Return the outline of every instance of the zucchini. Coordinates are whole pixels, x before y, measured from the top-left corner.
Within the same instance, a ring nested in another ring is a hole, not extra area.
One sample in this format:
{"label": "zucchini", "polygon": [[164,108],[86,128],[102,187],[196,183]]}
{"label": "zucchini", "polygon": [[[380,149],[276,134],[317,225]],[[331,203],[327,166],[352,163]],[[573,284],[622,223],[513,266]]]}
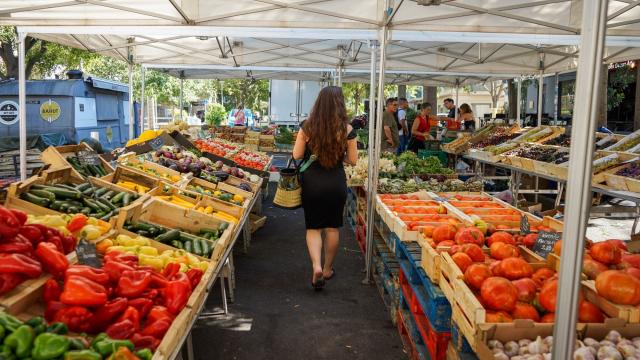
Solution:
{"label": "zucchini", "polygon": [[56,187],[69,190],[72,191],[78,191],[73,185],[65,184],[53,184],[53,187]]}
{"label": "zucchini", "polygon": [[56,198],[75,199],[81,199],[82,197],[82,193],[76,190],[71,190],[63,187],[49,186],[44,189],[45,190],[49,191],[55,194]]}
{"label": "zucchini", "polygon": [[132,225],[136,228],[136,229],[151,232],[154,227],[155,226],[142,222],[137,222]]}
{"label": "zucchini", "polygon": [[90,187],[82,192],[83,195],[85,196],[89,196],[89,197],[93,195],[94,191],[94,189],[91,185]]}
{"label": "zucchini", "polygon": [[56,200],[51,203],[50,208],[53,210],[59,210],[61,206],[64,202],[65,201]]}
{"label": "zucchini", "polygon": [[142,230],[138,230],[136,233],[141,236],[143,236],[149,238],[151,234],[147,231]]}
{"label": "zucchini", "polygon": [[170,244],[174,247],[178,249],[184,249],[183,246],[183,245],[180,241],[176,240],[172,240]]}
{"label": "zucchini", "polygon": [[101,165],[96,165],[96,169],[99,171],[100,175],[100,177],[106,176],[107,174],[106,169],[100,164]]}
{"label": "zucchini", "polygon": [[92,209],[88,207],[84,207],[80,210],[80,214],[81,213],[88,216],[91,213]]}
{"label": "zucchini", "polygon": [[40,184],[32,184],[30,188],[31,189],[46,190],[47,188],[47,186]]}
{"label": "zucchini", "polygon": [[32,189],[34,190],[29,190],[29,192],[37,196],[48,199],[52,202],[53,202],[57,199],[56,198],[55,194],[49,191],[45,190]]}
{"label": "zucchini", "polygon": [[113,211],[109,211],[111,212],[106,213],[106,215],[102,216],[100,219],[100,220],[107,221],[114,215]]}
{"label": "zucchini", "polygon": [[66,202],[70,204],[70,206],[74,206],[80,208],[84,207],[84,204],[78,201],[74,200],[67,200]]}
{"label": "zucchini", "polygon": [[201,245],[201,241],[200,239],[196,239],[192,241],[193,245],[193,252],[194,254],[199,256],[203,256],[203,249]]}
{"label": "zucchini", "polygon": [[108,211],[115,210],[116,208],[116,206],[114,205],[108,200],[103,196],[96,199],[97,203],[98,201],[99,206],[100,204],[109,209]]}
{"label": "zucchini", "polygon": [[200,244],[202,248],[202,256],[208,258],[211,256],[211,255],[213,244],[208,240],[203,239],[199,242],[202,244]]}
{"label": "zucchini", "polygon": [[102,211],[102,207],[101,207],[94,201],[92,199],[84,198],[83,201],[85,205],[89,207],[93,210],[97,212],[101,212]]}
{"label": "zucchini", "polygon": [[128,206],[131,200],[131,194],[126,192],[122,199],[122,205],[123,207]]}
{"label": "zucchini", "polygon": [[87,182],[85,183],[83,183],[76,186],[76,190],[83,192],[88,189],[91,188],[91,184]]}
{"label": "zucchini", "polygon": [[171,243],[175,240],[179,240],[181,238],[180,234],[181,235],[180,231],[176,229],[172,229],[161,235],[156,238],[155,240],[163,243]]}
{"label": "zucchini", "polygon": [[80,208],[79,208],[75,206],[69,206],[66,211],[69,214],[75,214],[80,212]]}
{"label": "zucchini", "polygon": [[184,242],[185,241],[191,240],[191,241],[200,239],[200,237],[184,232],[180,232],[180,240]]}
{"label": "zucchini", "polygon": [[116,191],[114,190],[109,190],[102,196],[100,197],[109,200],[116,194]]}
{"label": "zucchini", "polygon": [[184,249],[185,251],[190,253],[194,253],[194,245],[192,241],[190,240],[183,242]]}
{"label": "zucchini", "polygon": [[100,197],[106,193],[109,189],[107,188],[99,188],[99,189],[95,191],[95,195],[98,197]]}
{"label": "zucchini", "polygon": [[213,237],[218,238],[219,236],[219,230],[210,228],[202,228],[199,230],[199,234],[206,238]]}
{"label": "zucchini", "polygon": [[66,213],[66,210],[72,205],[67,202],[63,202],[60,207],[59,210],[61,212],[62,212]]}
{"label": "zucchini", "polygon": [[220,232],[224,232],[228,227],[228,223],[226,222],[222,222],[219,226],[218,228]]}
{"label": "zucchini", "polygon": [[95,204],[103,211],[105,212],[109,212],[112,210],[111,207],[107,206],[108,205],[102,204],[99,200],[101,199],[99,198],[97,199],[92,199]]}
{"label": "zucchini", "polygon": [[43,207],[48,207],[51,203],[49,199],[43,198],[28,192],[26,192],[22,194],[21,193],[20,197],[25,200],[27,201]]}
{"label": "zucchini", "polygon": [[122,201],[125,194],[125,192],[119,192],[119,193],[112,197],[110,200],[112,204],[117,204],[121,202]]}

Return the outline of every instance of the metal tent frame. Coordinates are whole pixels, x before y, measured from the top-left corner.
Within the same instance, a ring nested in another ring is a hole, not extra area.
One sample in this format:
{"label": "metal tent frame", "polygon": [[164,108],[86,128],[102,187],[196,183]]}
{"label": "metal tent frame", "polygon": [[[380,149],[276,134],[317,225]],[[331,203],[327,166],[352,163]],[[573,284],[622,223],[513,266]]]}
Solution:
{"label": "metal tent frame", "polygon": [[[332,68],[345,75],[354,70],[369,70],[370,83],[378,82],[378,99],[382,100],[387,71],[419,71],[497,74],[504,73],[535,75],[578,68],[578,82],[575,109],[576,118],[584,119],[586,126],[573,127],[569,176],[573,181],[567,185],[567,212],[572,214],[564,224],[565,241],[561,266],[556,329],[553,350],[556,359],[569,358],[573,350],[575,327],[579,278],[587,217],[593,139],[591,135],[596,125],[595,105],[600,74],[597,70],[603,60],[611,62],[640,57],[640,0],[442,0],[439,6],[424,7],[411,0],[354,0],[347,3],[337,0],[152,0],[132,4],[121,0],[4,0],[0,6],[0,24],[19,26],[19,84],[21,156],[21,176],[26,174],[26,131],[24,43],[26,34],[124,59],[132,67],[134,63],[198,64],[203,62],[225,66],[256,66],[290,68]],[[373,148],[369,166],[369,222],[373,214],[372,207],[377,181],[378,144],[381,137],[382,102],[378,101],[377,129],[370,137]],[[379,41],[379,72],[372,71],[376,64],[376,46],[367,47],[369,41]],[[337,50],[341,47],[357,54],[343,60]],[[370,271],[371,237],[367,235],[367,267]],[[134,111],[130,102],[130,117]]]}

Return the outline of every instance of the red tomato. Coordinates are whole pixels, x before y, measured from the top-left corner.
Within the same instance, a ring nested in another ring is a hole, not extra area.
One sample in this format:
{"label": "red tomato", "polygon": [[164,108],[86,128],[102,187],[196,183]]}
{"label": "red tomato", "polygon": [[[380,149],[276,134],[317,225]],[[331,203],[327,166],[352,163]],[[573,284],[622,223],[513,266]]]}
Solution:
{"label": "red tomato", "polygon": [[588,323],[604,323],[605,317],[601,310],[595,305],[588,301],[584,300],[580,302],[578,312],[578,318],[579,322]]}
{"label": "red tomato", "polygon": [[499,231],[494,233],[487,239],[487,245],[490,246],[494,243],[497,242],[503,242],[503,243],[515,245],[516,243],[512,235],[509,233],[503,231]]}
{"label": "red tomato", "polygon": [[480,290],[483,301],[489,309],[500,311],[504,311],[511,312],[515,307],[517,301],[518,293],[514,285],[507,279],[500,277],[490,277],[483,282]]}
{"label": "red tomato", "polygon": [[490,247],[490,255],[495,259],[502,260],[511,257],[517,257],[521,255],[517,247],[513,245],[500,242],[494,242]]}
{"label": "red tomato", "polygon": [[530,319],[535,322],[539,322],[540,318],[538,313],[535,308],[531,305],[523,302],[517,302],[514,309],[511,313],[513,319]]}
{"label": "red tomato", "polygon": [[533,268],[526,261],[521,258],[515,257],[510,257],[502,260],[500,266],[500,270],[501,276],[511,280],[515,280],[523,278],[531,277],[533,273]]}
{"label": "red tomato", "polygon": [[600,242],[593,245],[590,249],[590,254],[593,259],[598,261],[606,265],[614,265],[619,263],[622,259],[622,251],[614,244],[610,242]]}
{"label": "red tomato", "polygon": [[557,289],[558,281],[557,279],[553,279],[546,282],[542,287],[540,291],[539,298],[540,305],[547,311],[554,312],[556,307]]}
{"label": "red tomato", "polygon": [[455,236],[455,240],[457,244],[475,244],[481,246],[484,244],[484,235],[482,231],[475,227],[467,227],[458,231]]}
{"label": "red tomato", "polygon": [[465,253],[475,262],[484,262],[485,260],[485,256],[483,252],[481,247],[475,244],[463,244],[461,250]]}
{"label": "red tomato", "polygon": [[483,264],[471,264],[466,270],[464,274],[464,280],[472,289],[477,290],[481,288],[483,282],[488,278],[492,276],[491,271],[487,265]]}
{"label": "red tomato", "polygon": [[555,275],[555,271],[552,270],[548,268],[541,268],[537,270],[536,270],[534,274],[532,275],[532,279],[536,284],[538,288],[542,287],[547,280],[551,278]]}
{"label": "red tomato", "polygon": [[460,252],[453,254],[452,257],[453,260],[463,273],[466,271],[469,266],[473,264],[473,261],[467,254]]}
{"label": "red tomato", "polygon": [[518,292],[518,301],[524,302],[528,303],[534,300],[536,295],[537,287],[536,283],[530,278],[523,278],[516,280],[512,281]]}
{"label": "red tomato", "polygon": [[551,312],[544,315],[540,320],[541,323],[554,323],[555,321],[555,313]]}
{"label": "red tomato", "polygon": [[609,269],[607,266],[595,260],[591,259],[584,259],[583,262],[583,271],[589,279],[593,280],[601,273]]}
{"label": "red tomato", "polygon": [[640,304],[640,279],[637,278],[627,273],[617,270],[607,270],[598,275],[595,282],[596,289],[598,294],[608,300],[621,305],[628,305],[635,306]]}
{"label": "red tomato", "polygon": [[513,318],[507,313],[503,311],[487,311],[485,317],[485,322],[490,323],[508,323],[513,321]]}

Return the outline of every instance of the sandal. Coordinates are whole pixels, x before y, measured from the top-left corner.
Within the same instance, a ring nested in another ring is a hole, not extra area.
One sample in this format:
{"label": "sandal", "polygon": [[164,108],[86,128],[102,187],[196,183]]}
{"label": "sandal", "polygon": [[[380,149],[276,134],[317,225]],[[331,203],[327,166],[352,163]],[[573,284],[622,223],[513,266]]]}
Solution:
{"label": "sandal", "polygon": [[325,279],[322,277],[321,277],[317,279],[315,283],[312,281],[311,285],[314,289],[316,291],[321,291],[325,285]]}
{"label": "sandal", "polygon": [[332,268],[331,271],[332,271],[330,276],[324,278],[325,280],[329,280],[333,278],[336,274],[336,272],[334,268]]}

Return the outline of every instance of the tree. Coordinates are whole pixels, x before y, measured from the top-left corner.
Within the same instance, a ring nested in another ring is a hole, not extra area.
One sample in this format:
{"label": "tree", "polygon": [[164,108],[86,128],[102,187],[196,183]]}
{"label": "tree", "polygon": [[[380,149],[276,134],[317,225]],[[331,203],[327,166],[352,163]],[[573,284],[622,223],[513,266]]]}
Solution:
{"label": "tree", "polygon": [[609,76],[607,92],[607,110],[610,111],[619,106],[625,100],[625,91],[629,85],[636,81],[635,76],[635,71],[628,66],[623,66],[609,72]]}
{"label": "tree", "polygon": [[226,118],[226,110],[221,104],[215,103],[209,105],[206,112],[205,119],[208,124],[214,126],[219,126]]}
{"label": "tree", "polygon": [[497,81],[491,81],[483,83],[483,87],[488,91],[491,97],[492,105],[492,109],[497,108],[497,104],[504,90],[504,85],[505,85],[504,81],[501,80]]}
{"label": "tree", "polygon": [[261,110],[261,101],[267,101],[269,97],[269,82],[266,80],[246,79],[241,79],[225,80],[224,83],[225,107],[228,111],[240,105],[244,105],[245,108],[256,110]]}
{"label": "tree", "polygon": [[345,98],[345,102],[349,113],[354,116],[364,111],[363,99],[369,96],[369,84],[353,83],[345,83],[342,87],[343,93]]}

